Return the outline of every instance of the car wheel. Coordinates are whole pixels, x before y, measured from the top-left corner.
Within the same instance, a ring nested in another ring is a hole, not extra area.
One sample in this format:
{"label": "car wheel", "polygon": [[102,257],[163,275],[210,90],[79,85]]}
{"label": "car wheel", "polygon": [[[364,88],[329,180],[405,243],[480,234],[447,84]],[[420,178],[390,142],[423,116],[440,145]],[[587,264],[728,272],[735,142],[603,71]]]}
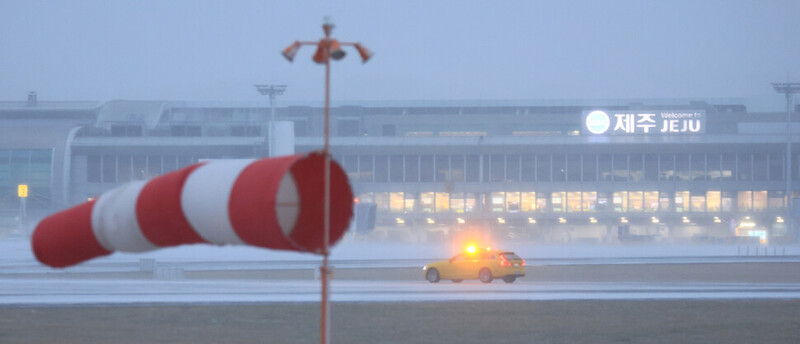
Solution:
{"label": "car wheel", "polygon": [[507,276],[503,277],[503,281],[507,283],[512,283],[516,280],[516,276],[510,275],[511,276]]}
{"label": "car wheel", "polygon": [[479,278],[481,282],[485,283],[489,283],[493,281],[493,277],[491,272],[488,268],[484,268],[479,271]]}
{"label": "car wheel", "polygon": [[437,269],[429,269],[426,274],[426,279],[431,283],[436,283],[440,281],[440,277],[439,273]]}
{"label": "car wheel", "polygon": [[463,281],[462,279],[453,279],[452,282],[455,283],[459,283]]}

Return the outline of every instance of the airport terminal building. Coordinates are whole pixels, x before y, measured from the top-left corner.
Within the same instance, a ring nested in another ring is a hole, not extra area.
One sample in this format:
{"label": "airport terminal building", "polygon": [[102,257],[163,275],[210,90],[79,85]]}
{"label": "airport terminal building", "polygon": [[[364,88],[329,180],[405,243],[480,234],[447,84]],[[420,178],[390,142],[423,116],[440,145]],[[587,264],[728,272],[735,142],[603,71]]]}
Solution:
{"label": "airport terminal building", "polygon": [[[365,234],[438,241],[462,230],[480,229],[497,237],[544,242],[693,241],[730,242],[740,241],[783,242],[795,240],[800,201],[787,208],[788,198],[800,195],[798,106],[794,108],[789,126],[786,112],[754,113],[736,101],[695,101],[639,100],[635,101],[459,101],[355,102],[334,105],[331,110],[331,153],[346,170],[359,203],[375,205],[375,230]],[[0,103],[0,228],[10,228],[97,196],[121,183],[153,177],[207,159],[240,159],[318,150],[323,146],[323,107],[316,105],[279,106],[273,110],[261,103],[207,103],[172,101],[41,102],[32,92],[26,101]],[[28,185],[24,217],[17,186]]]}

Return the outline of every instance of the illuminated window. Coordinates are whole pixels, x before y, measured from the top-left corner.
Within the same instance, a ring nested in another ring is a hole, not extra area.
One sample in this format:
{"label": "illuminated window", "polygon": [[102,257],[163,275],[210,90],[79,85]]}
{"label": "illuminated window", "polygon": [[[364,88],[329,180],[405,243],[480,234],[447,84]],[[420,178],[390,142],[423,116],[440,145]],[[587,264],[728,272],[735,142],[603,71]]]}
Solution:
{"label": "illuminated window", "polygon": [[668,193],[661,193],[659,199],[659,207],[661,211],[671,211],[672,209],[672,202],[673,200]]}
{"label": "illuminated window", "polygon": [[415,208],[417,199],[417,194],[415,193],[406,192],[404,195],[405,199],[404,200],[404,212],[408,213],[409,212],[415,212],[419,210]]}
{"label": "illuminated window", "polygon": [[620,191],[622,192],[617,192],[613,193],[613,204],[615,212],[627,212],[628,208],[628,193],[624,191]]}
{"label": "illuminated window", "polygon": [[404,210],[404,196],[403,192],[391,192],[389,195],[389,201],[390,209],[389,207],[390,212],[395,213],[402,213]]}
{"label": "illuminated window", "polygon": [[432,192],[424,192],[420,193],[420,211],[423,213],[433,213],[434,209],[434,193]]}
{"label": "illuminated window", "polygon": [[581,212],[582,208],[581,201],[582,197],[581,196],[581,192],[570,192],[568,193],[567,194],[567,212]]}
{"label": "illuminated window", "polygon": [[451,209],[453,212],[460,213],[464,213],[465,211],[465,194],[463,193],[453,193],[452,195],[451,193],[450,203]]}
{"label": "illuminated window", "polygon": [[607,193],[602,193],[598,192],[597,195],[597,201],[596,210],[600,212],[606,211],[607,208],[608,210],[609,204],[609,198]]}
{"label": "illuminated window", "polygon": [[674,197],[675,205],[675,212],[686,212],[690,211],[690,195],[689,191],[680,191],[675,193],[675,199]]}
{"label": "illuminated window", "polygon": [[753,210],[756,211],[762,211],[766,210],[767,206],[767,195],[768,195],[767,191],[754,191],[753,194]]}
{"label": "illuminated window", "polygon": [[521,192],[521,207],[520,212],[531,212],[535,211],[536,207],[536,192]]}
{"label": "illuminated window", "polygon": [[643,199],[643,192],[639,191],[633,191],[629,192],[629,196],[628,211],[631,212],[641,212],[644,210]]}
{"label": "illuminated window", "polygon": [[466,196],[465,201],[465,212],[471,212],[475,211],[476,206],[477,202],[477,195],[474,193],[465,193]]}
{"label": "illuminated window", "polygon": [[547,211],[548,207],[548,203],[547,196],[541,193],[537,195],[536,202],[535,210],[538,212],[542,212]]}
{"label": "illuminated window", "polygon": [[450,194],[445,192],[438,192],[435,194],[436,200],[435,198],[436,204],[436,212],[439,213],[444,213],[449,212],[450,208]]}
{"label": "illuminated window", "polygon": [[504,192],[494,192],[492,193],[491,194],[491,211],[494,212],[504,212],[505,198]]}
{"label": "illuminated window", "polygon": [[707,191],[706,196],[706,210],[709,212],[717,212],[721,210],[721,191]]}
{"label": "illuminated window", "polygon": [[700,194],[702,195],[691,195],[690,199],[691,205],[691,211],[696,212],[705,212],[706,204],[706,200],[705,195]]}
{"label": "illuminated window", "polygon": [[737,201],[738,210],[741,211],[751,211],[752,209],[752,192],[750,191],[739,191],[738,194],[737,198],[738,202]]}
{"label": "illuminated window", "polygon": [[506,192],[506,208],[508,212],[519,212],[520,210],[520,192]]}
{"label": "illuminated window", "polygon": [[645,211],[649,212],[653,212],[658,211],[659,205],[659,193],[656,191],[649,191],[644,193],[644,203]]}
{"label": "illuminated window", "polygon": [[587,212],[593,212],[596,210],[597,198],[597,192],[583,192],[582,195],[582,211]]}
{"label": "illuminated window", "polygon": [[565,192],[553,192],[551,195],[551,199],[552,211],[555,212],[563,212],[564,210],[564,204]]}

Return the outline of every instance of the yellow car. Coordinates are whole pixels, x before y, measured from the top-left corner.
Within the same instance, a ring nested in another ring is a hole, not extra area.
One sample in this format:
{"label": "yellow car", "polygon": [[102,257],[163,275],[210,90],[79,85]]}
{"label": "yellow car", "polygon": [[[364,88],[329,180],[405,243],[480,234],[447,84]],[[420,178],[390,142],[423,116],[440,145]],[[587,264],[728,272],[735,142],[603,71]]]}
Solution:
{"label": "yellow car", "polygon": [[436,283],[443,279],[449,279],[456,283],[466,279],[478,279],[485,283],[490,283],[496,278],[501,278],[507,283],[513,283],[517,278],[525,276],[525,261],[513,252],[489,249],[483,250],[476,250],[470,247],[466,252],[460,253],[447,260],[427,264],[423,268],[425,279],[432,283]]}

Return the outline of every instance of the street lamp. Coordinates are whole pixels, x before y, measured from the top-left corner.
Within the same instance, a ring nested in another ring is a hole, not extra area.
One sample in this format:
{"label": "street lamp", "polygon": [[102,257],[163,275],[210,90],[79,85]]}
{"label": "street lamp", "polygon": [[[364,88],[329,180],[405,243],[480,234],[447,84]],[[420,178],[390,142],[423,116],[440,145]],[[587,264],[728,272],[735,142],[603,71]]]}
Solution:
{"label": "street lamp", "polygon": [[772,83],[774,90],[785,95],[787,104],[786,123],[787,128],[786,137],[786,195],[787,199],[786,208],[786,226],[790,235],[795,236],[793,225],[794,223],[792,213],[793,202],[792,199],[792,151],[791,136],[792,132],[791,123],[792,125],[791,116],[792,110],[791,106],[795,94],[800,92],[800,83]]}
{"label": "street lamp", "polygon": [[359,43],[353,42],[340,42],[330,36],[335,25],[326,16],[322,26],[325,36],[317,42],[305,41],[295,41],[281,53],[289,62],[293,62],[294,58],[301,46],[307,45],[316,46],[316,50],[312,58],[314,62],[325,65],[325,97],[324,120],[324,145],[322,153],[325,157],[324,176],[324,206],[323,251],[319,253],[323,254],[323,263],[320,269],[322,281],[321,340],[323,344],[329,343],[329,280],[330,270],[328,266],[330,238],[330,156],[329,152],[330,130],[330,59],[339,60],[345,57],[346,53],[341,46],[353,46],[359,54],[364,64],[372,57],[373,53]]}
{"label": "street lamp", "polygon": [[274,134],[275,111],[274,101],[276,95],[281,95],[285,92],[287,85],[254,85],[259,93],[263,95],[268,95],[270,103],[271,111],[270,121],[268,129],[269,140],[268,147],[268,156],[273,158],[276,154],[275,149],[276,140],[274,138],[275,132]]}

